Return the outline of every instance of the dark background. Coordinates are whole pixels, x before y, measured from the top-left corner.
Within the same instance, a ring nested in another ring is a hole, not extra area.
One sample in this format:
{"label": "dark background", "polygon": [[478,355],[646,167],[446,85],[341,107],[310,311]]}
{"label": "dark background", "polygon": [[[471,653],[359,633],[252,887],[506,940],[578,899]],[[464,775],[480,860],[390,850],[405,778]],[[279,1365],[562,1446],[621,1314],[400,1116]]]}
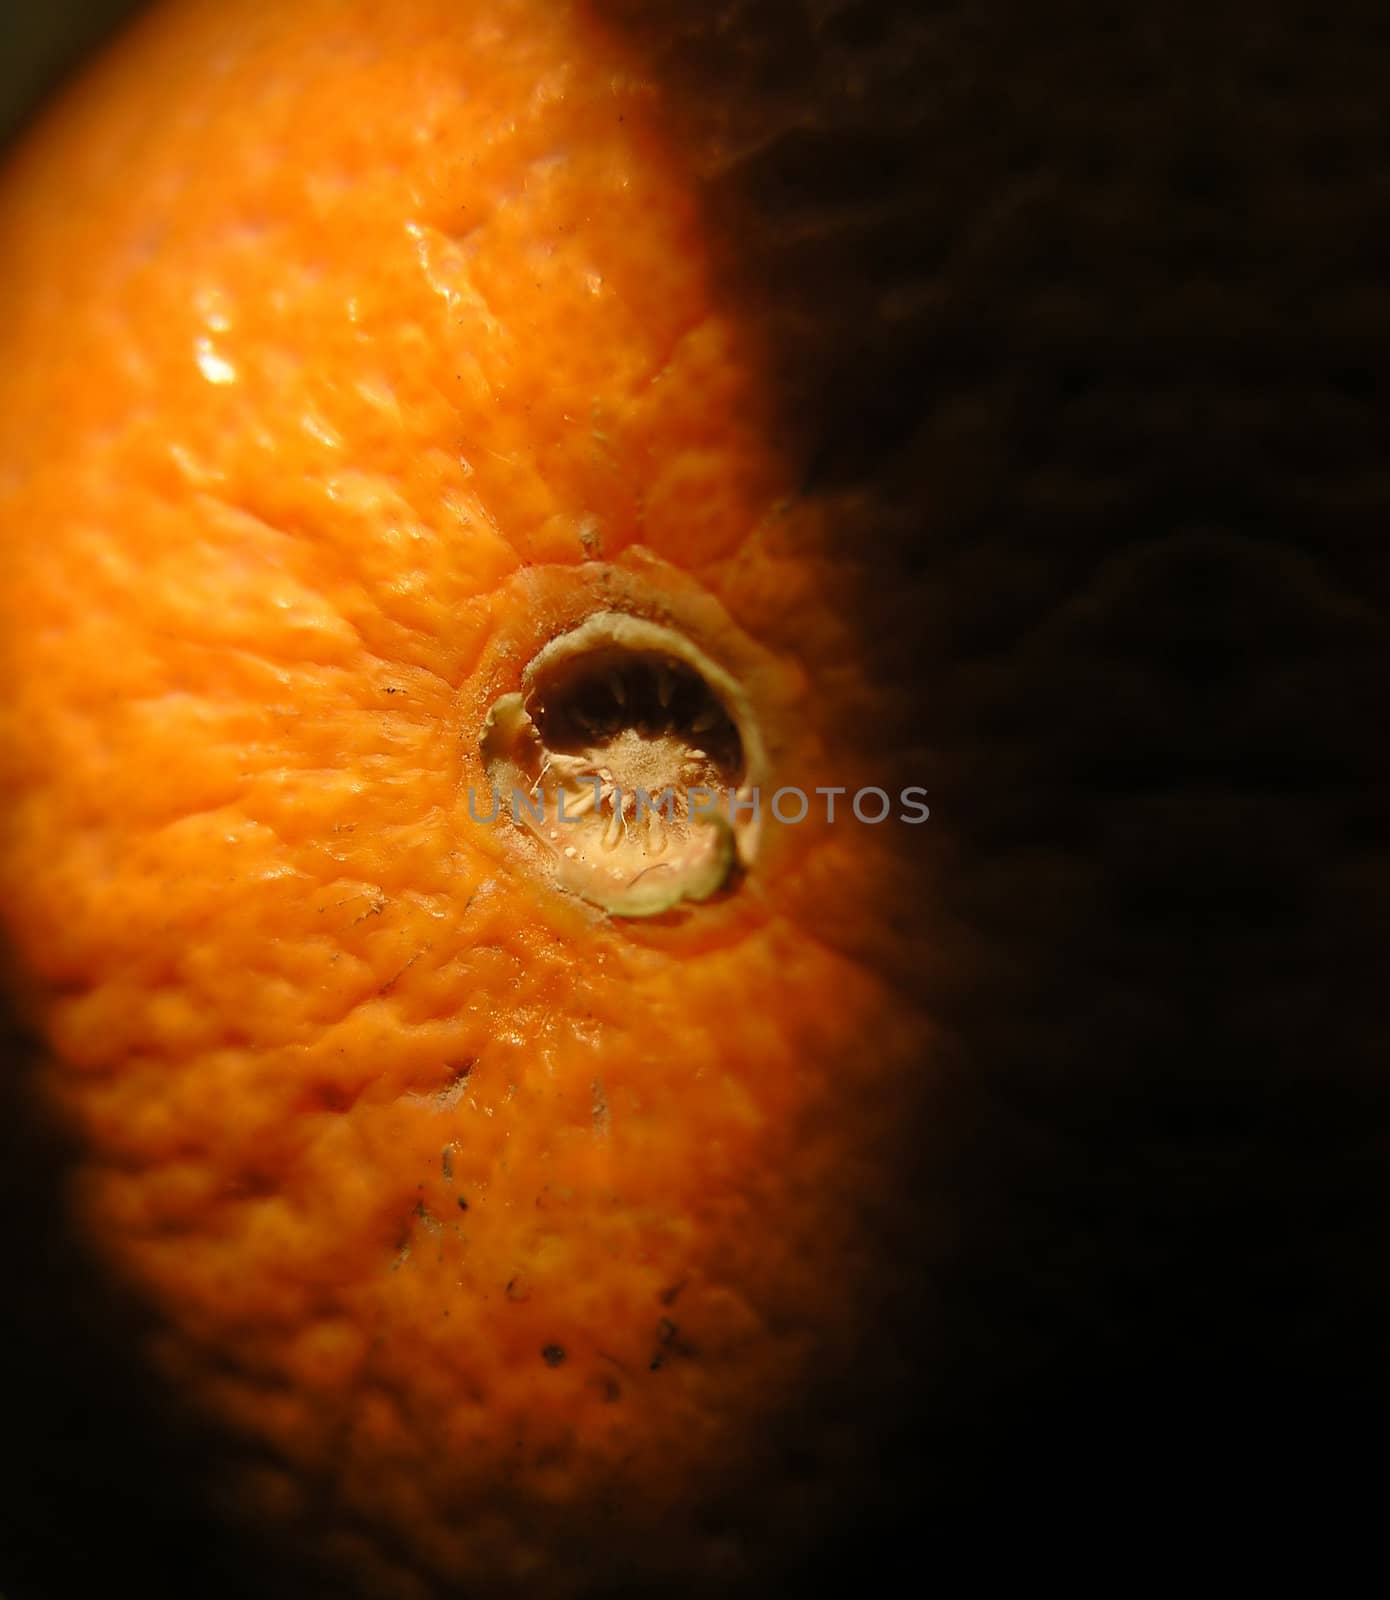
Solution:
{"label": "dark background", "polygon": [[0,140],[9,141],[40,99],[55,86],[82,55],[109,35],[121,19],[139,9],[139,0],[45,0],[41,5],[31,0],[0,0]]}
{"label": "dark background", "polygon": [[[933,539],[923,558],[944,620],[919,642],[943,923],[968,939],[973,959],[922,975],[943,1039],[922,1203],[952,1223],[923,1255],[921,1391],[885,1444],[878,1510],[838,1531],[794,1589],[932,1575],[963,1553],[977,1574],[1022,1559],[1040,1582],[1096,1573],[1121,1588],[1170,1563],[1189,1581],[1310,1559],[1322,1573],[1374,1541],[1382,1522],[1390,1295],[1390,1105],[1385,948],[1390,926],[1386,729],[1390,557],[1390,438],[1382,401],[1390,323],[1390,10],[1380,4],[867,4],[743,2],[693,13],[679,48],[656,61],[699,120],[739,117],[793,75],[820,74],[825,111],[816,128],[786,133],[710,184],[709,211],[730,236],[729,290],[765,312],[789,404],[838,422],[807,466],[816,487],[917,472],[933,487]],[[0,1591],[13,1600],[119,1585],[152,1596],[250,1592],[241,1563],[182,1498],[199,1441],[168,1442],[120,1357],[130,1312],[104,1299],[67,1248],[52,1200],[62,1150],[7,1104],[0,1128],[0,1229],[9,1348],[0,1369]],[[0,90],[8,122],[122,6],[9,4]],[[877,218],[784,248],[786,218],[854,203],[867,170],[893,199]],[[829,282],[861,335],[817,365],[796,324]],[[889,137],[860,126],[844,86],[848,61],[902,122]],[[720,9],[762,15],[761,43],[733,53],[716,24]],[[642,46],[655,8],[613,1],[602,8]],[[887,325],[874,310],[901,285],[908,309]],[[72,1307],[81,1328],[51,1326],[53,1306]]]}

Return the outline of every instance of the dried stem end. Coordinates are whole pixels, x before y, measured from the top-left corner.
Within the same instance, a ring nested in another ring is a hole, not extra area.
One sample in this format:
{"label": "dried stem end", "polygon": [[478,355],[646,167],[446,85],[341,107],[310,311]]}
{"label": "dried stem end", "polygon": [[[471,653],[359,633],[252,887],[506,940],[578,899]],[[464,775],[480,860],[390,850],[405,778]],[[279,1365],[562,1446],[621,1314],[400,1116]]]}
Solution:
{"label": "dried stem end", "polygon": [[738,869],[750,866],[757,852],[758,822],[745,802],[767,761],[747,699],[735,679],[675,630],[625,613],[603,612],[546,644],[523,672],[521,692],[504,695],[489,712],[480,747],[499,808],[498,822],[525,827],[550,854],[558,883],[614,914],[632,917],[657,915],[684,901],[702,901],[725,887]]}

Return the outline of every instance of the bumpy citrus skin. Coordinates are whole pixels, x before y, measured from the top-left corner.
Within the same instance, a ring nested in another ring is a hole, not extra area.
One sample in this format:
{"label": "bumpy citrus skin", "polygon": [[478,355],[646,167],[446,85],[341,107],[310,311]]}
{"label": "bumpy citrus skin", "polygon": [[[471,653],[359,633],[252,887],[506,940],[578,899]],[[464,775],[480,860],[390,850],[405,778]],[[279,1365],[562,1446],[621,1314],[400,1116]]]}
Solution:
{"label": "bumpy citrus skin", "polygon": [[768,823],[756,870],[720,899],[646,922],[622,921],[556,888],[516,830],[475,824],[464,805],[486,713],[549,638],[616,602],[693,630],[703,648],[737,662],[746,637],[777,666],[754,686],[781,785],[921,782],[860,656],[863,630],[775,436],[757,340],[713,289],[693,180],[665,138],[661,88],[576,9],[558,1],[211,0],[159,7],[28,140],[0,188],[0,526],[5,544],[0,901],[19,1003],[45,1048],[38,1086],[81,1142],[67,1201],[92,1257],[150,1308],[150,1369],[230,1440],[217,1473],[237,1513],[374,1595],[570,1594],[609,1577],[715,1589],[766,1573],[873,1460],[850,1405],[838,1422],[816,1399],[867,1358],[890,1390],[899,1346],[873,1322],[885,1280],[912,1272],[882,1220],[900,1198],[928,1038],[906,982],[922,932],[919,828]]}

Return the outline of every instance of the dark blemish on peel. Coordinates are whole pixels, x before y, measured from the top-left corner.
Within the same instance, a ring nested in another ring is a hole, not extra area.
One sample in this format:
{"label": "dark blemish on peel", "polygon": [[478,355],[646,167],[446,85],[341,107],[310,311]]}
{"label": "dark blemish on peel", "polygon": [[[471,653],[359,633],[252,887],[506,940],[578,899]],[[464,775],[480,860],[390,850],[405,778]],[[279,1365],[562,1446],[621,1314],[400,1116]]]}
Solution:
{"label": "dark blemish on peel", "polygon": [[668,1356],[690,1357],[694,1355],[694,1348],[686,1342],[679,1340],[679,1327],[671,1318],[662,1317],[659,1322],[657,1331],[658,1345],[649,1363],[649,1370],[653,1372],[660,1370],[666,1363]]}

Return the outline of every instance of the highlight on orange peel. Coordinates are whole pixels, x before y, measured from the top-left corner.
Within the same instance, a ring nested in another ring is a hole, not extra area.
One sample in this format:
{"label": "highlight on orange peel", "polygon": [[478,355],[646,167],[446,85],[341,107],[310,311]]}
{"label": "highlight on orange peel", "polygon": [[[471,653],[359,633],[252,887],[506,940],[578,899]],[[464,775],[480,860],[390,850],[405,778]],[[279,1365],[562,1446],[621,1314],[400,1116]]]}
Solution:
{"label": "highlight on orange peel", "polygon": [[[678,89],[615,21],[564,0],[171,0],[150,10],[27,135],[0,178],[0,591],[7,691],[0,713],[0,905],[11,995],[36,1049],[25,1089],[73,1145],[59,1200],[90,1269],[140,1308],[137,1358],[152,1393],[210,1432],[205,1502],[262,1553],[290,1591],[395,1596],[763,1593],[876,1493],[877,1438],[912,1388],[913,1166],[930,1039],[912,978],[924,949],[927,835],[897,804],[923,777],[908,671],[915,618],[894,570],[920,519],[876,492],[807,489],[803,440],[706,199],[722,152],[692,129]],[[881,822],[851,803],[867,788],[893,798]],[[734,798],[731,815],[691,804],[692,789]],[[814,339],[847,337],[827,304]]]}

